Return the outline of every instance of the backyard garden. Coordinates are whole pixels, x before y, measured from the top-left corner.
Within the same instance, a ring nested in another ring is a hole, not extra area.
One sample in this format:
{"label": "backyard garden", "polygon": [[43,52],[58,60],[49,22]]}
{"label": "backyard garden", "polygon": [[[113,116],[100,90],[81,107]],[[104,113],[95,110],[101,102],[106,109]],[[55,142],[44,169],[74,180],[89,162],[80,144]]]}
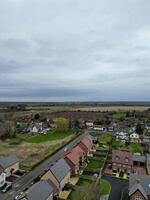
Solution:
{"label": "backyard garden", "polygon": [[108,195],[110,191],[110,186],[109,182],[103,179],[101,179],[96,185],[96,181],[93,181],[80,178],[78,182],[74,188],[74,189],[71,193],[68,198],[68,200],[99,200],[100,198],[101,197],[99,196]]}

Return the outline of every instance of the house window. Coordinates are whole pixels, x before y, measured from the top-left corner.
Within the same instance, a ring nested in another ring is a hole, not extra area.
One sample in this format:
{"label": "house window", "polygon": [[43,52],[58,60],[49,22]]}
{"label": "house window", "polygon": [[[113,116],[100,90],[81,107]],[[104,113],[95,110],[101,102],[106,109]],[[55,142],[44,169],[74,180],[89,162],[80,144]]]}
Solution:
{"label": "house window", "polygon": [[126,156],[125,161],[125,162],[129,162],[129,160]]}
{"label": "house window", "polygon": [[120,159],[119,156],[116,156],[116,160],[118,161]]}
{"label": "house window", "polygon": [[142,200],[142,197],[141,196],[137,196],[136,195],[135,200]]}

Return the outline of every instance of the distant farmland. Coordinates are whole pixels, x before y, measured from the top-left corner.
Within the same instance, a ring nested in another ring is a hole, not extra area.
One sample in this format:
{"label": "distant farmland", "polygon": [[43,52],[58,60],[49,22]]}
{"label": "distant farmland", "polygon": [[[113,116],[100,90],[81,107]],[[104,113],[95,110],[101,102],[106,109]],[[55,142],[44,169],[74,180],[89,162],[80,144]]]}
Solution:
{"label": "distant farmland", "polygon": [[[73,111],[93,112],[98,112],[117,111],[115,112],[122,111],[144,111],[148,109],[150,109],[150,103],[134,103],[134,102],[130,104],[128,103],[124,103],[120,104],[110,103],[101,104],[93,103],[86,104],[82,103],[63,103],[65,104],[57,103],[52,105],[48,103],[44,104],[44,103],[35,104],[25,103],[26,105],[26,110],[24,111],[13,111],[16,116],[20,115],[24,115],[31,114],[39,112],[40,113],[45,112],[43,113],[48,113],[65,112],[63,111],[69,112]],[[1,113],[6,111],[6,108],[4,111],[4,107],[3,106],[2,108],[0,104],[0,110]],[[10,104],[5,104],[8,105]]]}
{"label": "distant farmland", "polygon": [[137,106],[138,105],[129,106],[123,105],[125,106],[121,106],[109,105],[111,106],[107,105],[109,106],[83,106],[75,108],[72,108],[72,111],[79,111],[77,110],[84,111],[99,111],[103,112],[108,111],[135,111],[133,110],[139,111],[143,111],[149,109],[150,109],[150,106],[139,105]]}

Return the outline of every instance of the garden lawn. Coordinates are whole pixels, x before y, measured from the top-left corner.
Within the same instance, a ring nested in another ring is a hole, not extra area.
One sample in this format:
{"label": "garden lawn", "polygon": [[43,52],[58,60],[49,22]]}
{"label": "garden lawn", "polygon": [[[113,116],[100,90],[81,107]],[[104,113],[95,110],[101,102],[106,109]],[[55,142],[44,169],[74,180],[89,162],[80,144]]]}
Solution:
{"label": "garden lawn", "polygon": [[112,138],[112,135],[109,133],[105,133],[105,134],[99,137],[98,139],[99,143],[107,144],[107,143],[111,142]]}
{"label": "garden lawn", "polygon": [[109,182],[103,179],[101,179],[100,184],[101,191],[101,195],[108,195],[110,191],[111,187]]}
{"label": "garden lawn", "polygon": [[137,143],[132,143],[131,145],[130,143],[130,148],[133,153],[141,153],[142,155],[143,151],[143,146],[142,148],[141,144]]}
{"label": "garden lawn", "polygon": [[113,139],[112,146],[115,150],[116,149],[127,150],[128,149],[128,145],[127,147],[123,142],[114,140]]}
{"label": "garden lawn", "polygon": [[101,161],[97,160],[93,160],[91,159],[87,166],[87,168],[91,168],[96,169],[101,168],[103,164]]}
{"label": "garden lawn", "polygon": [[99,200],[100,196],[100,187],[98,184],[96,188],[95,186],[95,181],[91,181],[83,179],[79,179],[79,180],[76,186],[75,187],[74,192],[73,190],[67,199],[70,200]]}
{"label": "garden lawn", "polygon": [[58,140],[63,139],[71,135],[73,132],[71,131],[61,132],[63,133],[59,132],[53,131],[55,132],[51,132],[45,135],[44,134],[33,136],[27,139],[26,141],[29,143],[40,143],[48,141]]}

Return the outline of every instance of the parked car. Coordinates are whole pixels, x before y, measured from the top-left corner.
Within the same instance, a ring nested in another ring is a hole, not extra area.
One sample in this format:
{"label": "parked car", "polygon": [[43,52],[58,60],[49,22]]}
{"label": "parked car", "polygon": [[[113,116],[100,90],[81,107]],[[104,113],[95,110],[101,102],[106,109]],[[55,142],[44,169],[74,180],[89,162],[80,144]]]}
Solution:
{"label": "parked car", "polygon": [[22,176],[27,173],[25,172],[27,171],[21,170],[19,170],[15,172],[15,175]]}
{"label": "parked car", "polygon": [[2,193],[6,193],[8,191],[12,188],[12,183],[7,183],[6,187],[4,187],[1,191]]}
{"label": "parked car", "polygon": [[5,184],[1,186],[0,189],[1,190],[3,190],[7,185],[7,183],[3,183]]}
{"label": "parked car", "polygon": [[21,194],[17,195],[14,199],[15,200],[20,200],[24,198],[25,196],[25,194]]}

